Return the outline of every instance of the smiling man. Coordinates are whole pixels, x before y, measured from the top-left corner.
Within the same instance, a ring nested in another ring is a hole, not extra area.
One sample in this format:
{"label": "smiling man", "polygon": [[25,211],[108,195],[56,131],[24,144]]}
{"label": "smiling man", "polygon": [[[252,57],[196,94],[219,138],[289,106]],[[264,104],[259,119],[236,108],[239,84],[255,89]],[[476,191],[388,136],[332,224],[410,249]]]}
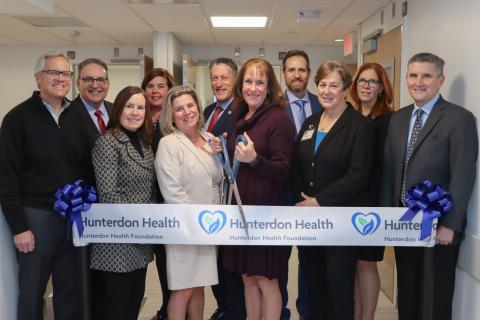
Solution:
{"label": "smiling man", "polygon": [[96,58],[89,58],[78,64],[78,76],[76,82],[79,94],[72,102],[72,108],[85,126],[88,132],[89,139],[92,144],[92,147],[99,135],[104,132],[108,124],[110,111],[112,104],[104,100],[107,96],[110,85],[108,75],[108,68],[105,62]]}
{"label": "smiling man", "polygon": [[444,99],[439,93],[445,78],[443,73],[444,63],[443,59],[431,53],[420,53],[415,55],[408,61],[407,80],[408,91],[414,103],[394,113],[391,119],[385,147],[384,172],[382,194],[382,206],[392,207],[405,206],[405,196],[409,189],[428,179],[444,188],[451,194],[453,206],[438,222],[436,233],[436,245],[432,248],[395,247],[398,284],[398,307],[400,320],[424,319],[447,320],[451,319],[456,267],[460,245],[466,225],[466,211],[475,180],[476,165],[478,150],[478,140],[475,120],[471,112]]}
{"label": "smiling man", "polygon": [[15,107],[5,115],[0,132],[0,202],[3,212],[13,234],[13,242],[17,251],[19,291],[17,320],[30,320],[43,319],[43,297],[48,280],[51,274],[53,287],[53,303],[55,319],[80,319],[77,279],[74,275],[78,266],[72,241],[66,238],[66,222],[53,208],[57,189],[78,179],[84,179],[86,164],[89,158],[89,146],[65,96],[70,90],[72,78],[71,63],[63,53],[53,52],[42,56],[38,59],[34,73],[38,89],[31,97]]}

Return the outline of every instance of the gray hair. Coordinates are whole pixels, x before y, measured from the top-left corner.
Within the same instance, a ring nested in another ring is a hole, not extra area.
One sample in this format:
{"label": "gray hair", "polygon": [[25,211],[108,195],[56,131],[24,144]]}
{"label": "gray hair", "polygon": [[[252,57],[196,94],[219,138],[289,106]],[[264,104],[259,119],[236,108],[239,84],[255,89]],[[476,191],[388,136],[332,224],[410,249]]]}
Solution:
{"label": "gray hair", "polygon": [[196,104],[199,114],[199,121],[197,125],[199,132],[204,126],[204,119],[203,110],[196,93],[193,89],[187,86],[176,86],[170,89],[165,99],[165,102],[163,106],[161,111],[160,122],[160,129],[164,136],[171,134],[177,130],[173,122],[173,117],[174,113],[173,106],[173,101],[177,98],[183,95],[188,95],[192,97]]}
{"label": "gray hair", "polygon": [[222,58],[217,58],[209,62],[209,70],[211,70],[214,65],[224,64],[230,67],[232,71],[234,76],[237,74],[238,70],[238,68],[236,64],[232,59],[224,57],[220,57]]}
{"label": "gray hair", "polygon": [[443,71],[445,63],[443,59],[436,55],[432,53],[426,52],[421,52],[423,53],[418,53],[411,57],[408,62],[408,66],[413,63],[417,62],[422,63],[431,63],[435,65],[437,72],[438,76],[443,76]]}
{"label": "gray hair", "polygon": [[72,64],[70,60],[63,52],[59,51],[54,51],[46,53],[45,53],[40,56],[37,60],[36,65],[34,70],[34,74],[36,75],[42,71],[43,71],[47,59],[58,57],[62,57],[66,59],[70,67],[70,71],[73,71],[72,66]]}

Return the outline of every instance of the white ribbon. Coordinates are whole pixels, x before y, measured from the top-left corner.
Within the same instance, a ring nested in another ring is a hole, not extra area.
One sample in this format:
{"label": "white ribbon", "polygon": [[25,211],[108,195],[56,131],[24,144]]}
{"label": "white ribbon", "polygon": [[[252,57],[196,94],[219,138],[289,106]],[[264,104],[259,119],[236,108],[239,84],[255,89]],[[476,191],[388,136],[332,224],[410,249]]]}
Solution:
{"label": "white ribbon", "polygon": [[[90,210],[82,213],[85,230],[81,239],[73,227],[74,245],[79,246],[89,243],[149,243],[215,245],[308,245],[377,246],[433,246],[435,242],[434,236],[420,241],[421,215],[417,215],[412,221],[404,222],[397,221],[408,208],[389,208],[315,207],[243,206],[248,226],[249,234],[247,235],[237,206],[221,205],[123,204],[93,204]],[[436,228],[435,220],[432,229]]]}

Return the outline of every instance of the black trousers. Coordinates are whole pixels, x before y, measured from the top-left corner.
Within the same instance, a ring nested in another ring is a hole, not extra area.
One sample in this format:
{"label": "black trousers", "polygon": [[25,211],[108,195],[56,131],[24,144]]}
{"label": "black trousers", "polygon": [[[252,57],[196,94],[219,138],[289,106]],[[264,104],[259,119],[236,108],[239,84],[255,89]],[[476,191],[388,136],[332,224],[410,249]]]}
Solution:
{"label": "black trousers", "polygon": [[309,285],[309,304],[311,308],[311,319],[334,320],[354,320],[354,283],[357,257],[355,248],[343,246],[320,246],[318,247],[304,247],[300,250],[304,264],[304,269]]}
{"label": "black trousers", "polygon": [[162,316],[167,317],[167,307],[171,292],[168,288],[167,277],[166,259],[166,255],[165,246],[162,244],[152,246],[154,249],[156,267],[162,292],[162,305],[159,311]]}
{"label": "black trousers", "polygon": [[137,320],[145,290],[145,281],[147,269],[145,268],[130,272],[122,273],[109,272],[96,270],[91,270],[93,319],[98,320]]}
{"label": "black trousers", "polygon": [[17,258],[19,266],[19,292],[17,310],[17,320],[34,320],[43,319],[43,297],[50,274],[52,277],[54,315],[56,320],[67,320],[80,319],[81,315],[80,311],[78,279],[75,275],[77,262],[72,240],[66,240],[66,224],[59,214],[51,210],[38,209],[25,207],[26,221],[34,235],[35,247],[31,253],[21,253],[17,251]]}
{"label": "black trousers", "polygon": [[[399,320],[420,320],[423,307],[422,294],[423,290],[429,290],[429,294],[434,296],[429,298],[433,302],[433,306],[427,306],[433,310],[432,320],[451,320],[452,316],[452,304],[455,282],[455,274],[459,251],[459,244],[455,245],[437,246],[430,248],[400,247],[395,247],[395,254],[397,270],[398,294],[398,304]],[[433,288],[424,288],[423,285],[425,276],[433,277]],[[424,263],[428,263],[434,268],[425,275]],[[433,263],[424,260],[426,256],[433,258]],[[427,250],[433,251],[430,255],[425,255]]]}

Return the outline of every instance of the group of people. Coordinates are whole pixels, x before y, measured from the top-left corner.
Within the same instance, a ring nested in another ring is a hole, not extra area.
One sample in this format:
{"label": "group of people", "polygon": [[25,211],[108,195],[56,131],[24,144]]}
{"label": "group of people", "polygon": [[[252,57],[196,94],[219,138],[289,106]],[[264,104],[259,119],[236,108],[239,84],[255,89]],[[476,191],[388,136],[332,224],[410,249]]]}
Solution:
{"label": "group of people", "polygon": [[[290,50],[282,60],[282,73],[287,89],[283,92],[269,61],[259,58],[248,59],[239,69],[230,58],[218,58],[210,62],[210,80],[216,102],[203,109],[194,89],[177,85],[168,71],[157,67],[147,74],[140,87],[130,86],[121,90],[112,104],[105,100],[109,88],[108,67],[102,60],[91,58],[79,63],[77,83],[80,95],[70,103],[66,98],[73,76],[71,63],[63,53],[57,52],[40,56],[34,72],[38,88],[31,97],[12,109],[3,119],[0,136],[0,204],[13,235],[19,266],[18,320],[42,319],[43,295],[48,279],[52,276],[55,319],[78,319],[80,315],[77,284],[78,252],[65,237],[65,221],[52,209],[56,189],[81,178],[96,186],[101,203],[220,204],[225,181],[223,170],[215,156],[222,151],[217,136],[226,135],[228,154],[240,162],[237,180],[239,194],[244,205],[387,207],[405,206],[405,192],[426,178],[441,185],[452,194],[453,208],[438,223],[435,248],[395,248],[398,276],[399,320],[419,319],[426,302],[432,305],[432,319],[450,319],[458,251],[466,222],[466,209],[474,183],[478,144],[475,120],[470,112],[443,99],[439,93],[444,80],[442,58],[430,53],[417,53],[407,63],[407,85],[413,104],[393,113],[393,90],[384,69],[378,63],[366,63],[352,76],[342,62],[326,61],[319,66],[314,77],[318,95],[307,91],[311,70],[308,54],[301,50]],[[163,304],[153,319],[200,320],[204,318],[204,287],[211,286],[218,305],[210,320],[268,320],[289,319],[287,284],[291,246],[226,246],[115,244],[90,244],[89,259],[93,319],[137,319],[144,294],[147,265],[155,258],[163,296]],[[376,263],[383,259],[383,247],[311,246],[299,248],[297,309],[302,319],[373,320],[380,287]],[[429,303],[423,299],[423,265],[430,266],[429,274],[433,277]],[[238,135],[245,135],[246,142],[237,142]]]}

